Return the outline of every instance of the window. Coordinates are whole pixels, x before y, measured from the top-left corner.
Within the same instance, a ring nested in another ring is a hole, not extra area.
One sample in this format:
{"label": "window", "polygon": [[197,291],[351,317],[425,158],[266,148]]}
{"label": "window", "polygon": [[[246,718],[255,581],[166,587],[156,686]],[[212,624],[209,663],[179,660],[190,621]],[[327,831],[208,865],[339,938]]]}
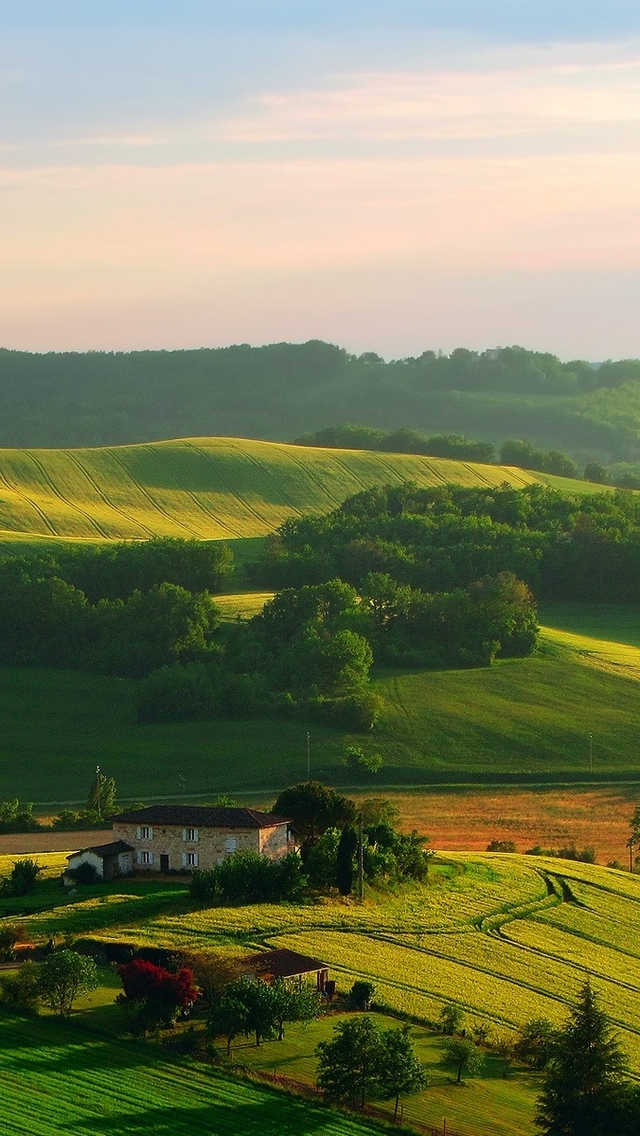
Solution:
{"label": "window", "polygon": [[183,866],[190,868],[197,868],[199,863],[199,857],[197,853],[190,852],[188,853],[184,853],[182,857]]}
{"label": "window", "polygon": [[138,851],[137,856],[137,863],[145,865],[153,865],[153,853],[145,850],[143,851]]}
{"label": "window", "polygon": [[196,828],[187,828],[183,830],[183,840],[187,842],[192,843],[199,841],[199,830]]}
{"label": "window", "polygon": [[237,837],[233,836],[226,837],[225,849],[228,854],[233,853],[237,851]]}
{"label": "window", "polygon": [[153,840],[153,828],[148,826],[140,826],[137,830],[137,838],[144,840]]}

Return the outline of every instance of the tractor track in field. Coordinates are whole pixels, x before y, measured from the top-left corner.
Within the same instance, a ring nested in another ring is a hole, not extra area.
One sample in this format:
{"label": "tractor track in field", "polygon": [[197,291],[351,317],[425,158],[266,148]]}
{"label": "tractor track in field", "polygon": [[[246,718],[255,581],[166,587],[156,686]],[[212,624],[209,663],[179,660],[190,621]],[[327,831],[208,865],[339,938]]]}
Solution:
{"label": "tractor track in field", "polygon": [[44,511],[39,505],[26,494],[10,483],[4,472],[0,471],[0,479],[7,490],[21,499],[36,512],[51,535],[58,537],[59,533]]}
{"label": "tractor track in field", "polygon": [[105,506],[122,517],[132,526],[141,529],[151,537],[155,535],[152,530],[141,521],[137,521],[109,499],[93,476],[82,464],[79,459],[72,451],[66,450],[65,453],[69,459],[73,462],[89,483]]}
{"label": "tractor track in field", "polygon": [[289,496],[283,489],[275,475],[265,463],[260,461],[250,453],[241,451],[238,447],[231,444],[228,439],[223,439],[224,443],[231,451],[234,455],[243,457],[259,470],[261,477],[270,479],[275,486],[277,492],[279,492],[290,509],[299,516],[302,516],[304,511],[299,507],[293,503]]}
{"label": "tractor track in field", "polygon": [[85,510],[78,505],[69,500],[58,488],[53,479],[41,461],[35,457],[33,451],[29,450],[23,450],[24,454],[29,458],[40,473],[42,477],[44,484],[48,486],[55,497],[68,508],[77,512],[89,522],[90,526],[96,530],[99,536],[104,539],[108,539],[108,535],[100,523]]}
{"label": "tractor track in field", "polygon": [[[203,502],[194,492],[186,487],[180,478],[179,491],[186,497],[191,500],[199,512],[203,514],[209,527],[212,521],[221,528],[228,530],[231,539],[237,536],[228,524],[219,518],[214,512],[212,507]],[[160,448],[154,450],[154,456],[158,463],[178,481],[176,474],[170,467],[165,455]],[[193,530],[193,535],[200,539],[210,539],[206,537],[201,537]]]}
{"label": "tractor track in field", "polygon": [[113,447],[105,447],[105,451],[109,454],[113,461],[117,464],[131,484],[135,486],[141,496],[147,500],[151,506],[154,512],[159,513],[163,516],[172,524],[176,524],[190,535],[193,535],[187,526],[169,513],[165,508],[155,501],[150,493],[133,475],[115,452]]}
{"label": "tractor track in field", "polygon": [[[301,469],[307,478],[318,486],[325,498],[334,503],[338,508],[342,503],[313,470],[305,465],[299,458],[292,454],[288,454],[291,460],[297,467]],[[348,472],[348,470],[338,458],[335,463]],[[360,481],[356,476],[355,480]]]}
{"label": "tractor track in field", "polygon": [[[224,485],[231,498],[240,502],[248,513],[250,514],[260,523],[261,527],[265,527],[270,531],[269,523],[264,516],[259,513],[239,492],[231,487],[225,477],[216,469],[216,473],[220,482]],[[201,455],[209,467],[214,466],[214,463],[207,451],[199,446],[192,442],[188,442],[188,445]],[[239,533],[239,536],[244,535]]]}

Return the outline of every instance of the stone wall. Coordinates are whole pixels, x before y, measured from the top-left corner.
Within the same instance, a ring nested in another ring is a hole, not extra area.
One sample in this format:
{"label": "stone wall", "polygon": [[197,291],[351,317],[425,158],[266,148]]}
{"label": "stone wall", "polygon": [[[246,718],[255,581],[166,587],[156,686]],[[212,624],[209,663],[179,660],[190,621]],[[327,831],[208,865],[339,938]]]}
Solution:
{"label": "stone wall", "polygon": [[[287,845],[287,825],[281,825],[263,829],[202,827],[198,829],[198,840],[186,841],[185,834],[188,830],[181,826],[157,825],[152,826],[152,839],[143,839],[137,835],[140,825],[116,822],[113,828],[113,840],[121,839],[134,847],[134,870],[158,871],[208,870],[236,851],[248,850],[275,858],[282,856],[294,845]],[[138,853],[149,852],[153,858],[152,863],[142,863]],[[191,865],[184,859],[190,854],[197,856],[197,862]],[[161,862],[161,856],[168,856],[168,863]]]}

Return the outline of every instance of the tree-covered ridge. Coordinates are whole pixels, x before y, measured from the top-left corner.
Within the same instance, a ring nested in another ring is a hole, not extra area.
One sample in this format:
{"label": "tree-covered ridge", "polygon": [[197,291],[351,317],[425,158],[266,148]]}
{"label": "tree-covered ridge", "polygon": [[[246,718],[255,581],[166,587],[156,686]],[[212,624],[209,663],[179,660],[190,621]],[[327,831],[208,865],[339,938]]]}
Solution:
{"label": "tree-covered ridge", "polygon": [[626,490],[576,497],[535,485],[516,490],[507,485],[497,489],[448,486],[421,489],[410,484],[375,488],[353,496],[328,515],[288,520],[267,543],[267,553],[253,569],[256,579],[268,579],[272,587],[317,582],[337,576],[360,589],[370,573],[388,575],[399,584],[431,592],[466,588],[481,578],[509,571],[525,582],[538,598],[562,598],[625,602],[640,599],[640,497]]}
{"label": "tree-covered ridge", "polygon": [[186,351],[103,352],[34,354],[0,349],[0,447],[97,446],[209,434],[286,440],[323,427],[330,421],[356,422],[394,432],[408,425],[428,433],[463,433],[487,443],[500,444],[507,438],[524,437],[542,448],[563,450],[579,461],[635,461],[640,455],[640,360],[609,361],[596,367],[582,360],[563,362],[551,354],[510,347],[477,352],[457,348],[448,355],[432,352],[386,363],[372,352],[357,357],[332,344],[314,341],[304,344],[241,345]]}

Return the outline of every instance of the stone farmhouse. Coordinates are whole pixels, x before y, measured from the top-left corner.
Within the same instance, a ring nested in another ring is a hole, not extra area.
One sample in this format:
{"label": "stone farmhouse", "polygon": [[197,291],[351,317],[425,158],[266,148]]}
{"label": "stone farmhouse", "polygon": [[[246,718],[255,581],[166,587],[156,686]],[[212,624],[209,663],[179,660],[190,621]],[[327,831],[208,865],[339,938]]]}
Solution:
{"label": "stone farmhouse", "polygon": [[112,818],[113,843],[83,849],[68,857],[69,869],[77,869],[83,862],[92,864],[101,878],[110,879],[136,871],[153,871],[157,872],[205,870],[212,868],[237,851],[252,851],[275,860],[294,850],[295,843],[290,820],[249,808],[178,805],[157,805],[118,814]]}

